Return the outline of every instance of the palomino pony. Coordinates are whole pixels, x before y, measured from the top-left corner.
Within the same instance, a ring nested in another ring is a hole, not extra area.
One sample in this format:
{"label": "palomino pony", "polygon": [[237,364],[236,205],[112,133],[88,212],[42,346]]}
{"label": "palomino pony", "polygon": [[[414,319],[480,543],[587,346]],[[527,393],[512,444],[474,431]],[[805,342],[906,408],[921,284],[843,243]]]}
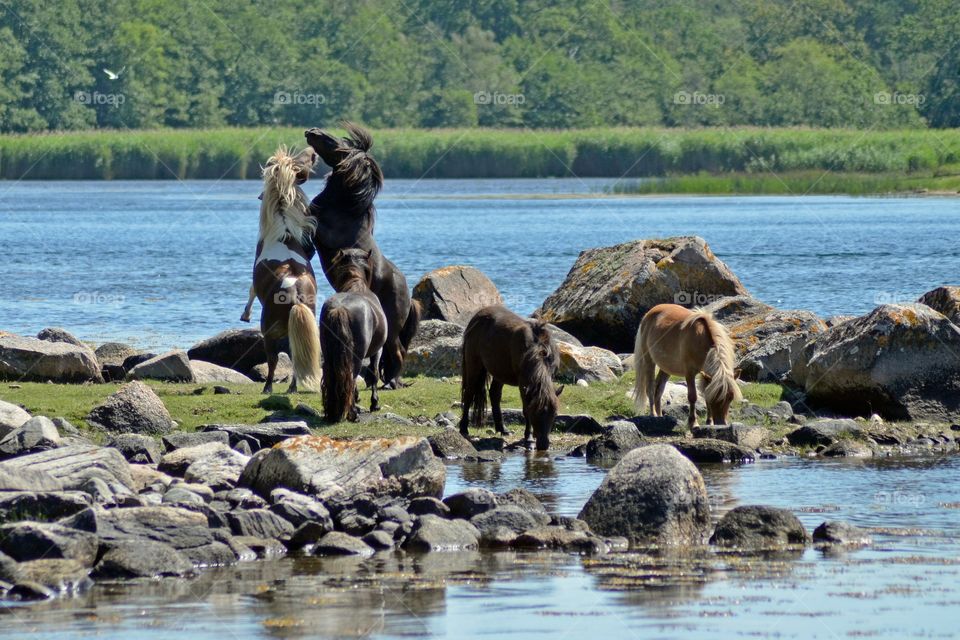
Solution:
{"label": "palomino pony", "polygon": [[555,390],[552,378],[559,364],[559,353],[544,322],[525,319],[498,304],[481,309],[471,318],[464,332],[462,352],[462,417],[459,424],[460,434],[468,436],[469,411],[473,410],[473,425],[478,428],[482,423],[485,411],[487,376],[491,377],[489,393],[494,423],[498,433],[505,434],[500,404],[504,383],[519,387],[525,421],[525,442],[531,443],[531,429],[536,431],[536,450],[548,450],[549,438],[559,407],[558,398],[563,389]]}
{"label": "palomino pony", "polygon": [[358,392],[356,388],[356,377],[365,358],[370,358],[370,367],[373,377],[371,401],[371,412],[379,409],[377,378],[382,351],[387,337],[387,321],[378,299],[368,288],[371,252],[360,249],[338,250],[326,272],[333,286],[338,292],[326,300],[321,309],[320,318],[320,342],[323,355],[322,396],[326,421],[337,422],[346,419],[357,421]]}
{"label": "palomino pony", "polygon": [[372,145],[372,138],[365,129],[350,123],[344,123],[349,135],[341,139],[319,129],[305,131],[307,142],[333,170],[327,178],[325,188],[311,203],[310,211],[316,222],[315,241],[324,271],[331,285],[336,287],[330,275],[331,264],[338,251],[351,248],[363,249],[371,253],[370,288],[377,297],[386,316],[388,329],[382,362],[381,378],[389,388],[401,387],[400,375],[406,352],[417,330],[421,311],[418,303],[412,302],[406,280],[402,272],[382,254],[372,234],[375,222],[374,200],[383,185],[383,175],[378,164],[368,153]]}
{"label": "palomino pony", "polygon": [[315,276],[310,261],[312,254],[311,237],[315,222],[308,214],[307,197],[298,185],[308,176],[316,156],[310,149],[293,157],[281,146],[263,168],[263,191],[261,201],[259,238],[253,274],[254,290],[262,306],[261,326],[268,367],[263,393],[271,393],[279,352],[279,342],[288,336],[294,373],[289,390],[320,391],[320,343],[315,311],[317,289]]}
{"label": "palomino pony", "polygon": [[[703,390],[708,411],[707,424],[726,424],[731,403],[741,397],[734,370],[734,344],[726,329],[707,312],[689,310],[676,304],[661,304],[652,308],[644,315],[636,337],[634,355],[635,380],[633,396],[639,411],[643,410],[649,400],[652,416],[662,415],[661,398],[670,375],[683,376],[686,381],[689,407],[688,429],[696,426],[697,375],[701,373],[706,386]],[[657,366],[660,372],[654,376]]]}

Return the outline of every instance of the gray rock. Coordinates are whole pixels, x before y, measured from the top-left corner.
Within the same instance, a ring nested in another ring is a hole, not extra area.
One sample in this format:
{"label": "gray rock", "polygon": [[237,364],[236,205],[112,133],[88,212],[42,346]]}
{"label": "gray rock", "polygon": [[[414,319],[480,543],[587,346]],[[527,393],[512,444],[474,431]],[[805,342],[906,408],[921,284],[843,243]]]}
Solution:
{"label": "gray rock", "polygon": [[717,320],[729,329],[738,324],[750,318],[765,315],[775,310],[773,307],[747,295],[727,296],[718,299],[703,307],[704,311],[708,312]]}
{"label": "gray rock", "polygon": [[517,534],[537,527],[544,523],[538,521],[531,515],[519,507],[512,505],[504,505],[479,514],[469,520],[484,536],[501,528],[506,528]]}
{"label": "gray rock", "polygon": [[427,439],[414,437],[346,442],[319,436],[301,436],[285,440],[268,450],[261,451],[254,455],[240,477],[239,485],[251,488],[261,496],[269,496],[272,490],[281,487],[316,496],[323,501],[339,495],[351,495],[364,492],[374,495],[387,495],[411,497],[426,495],[438,496],[442,493],[445,481],[445,466],[435,457]]}
{"label": "gray rock", "polygon": [[313,521],[306,521],[298,526],[285,543],[289,549],[293,550],[308,549],[312,549],[317,543],[321,539],[328,533],[333,531],[332,522],[327,526],[319,522]]}
{"label": "gray rock", "polygon": [[769,431],[766,427],[754,426],[748,426],[737,423],[726,425],[714,425],[694,427],[692,431],[694,438],[700,438],[721,440],[732,443],[747,450],[755,450],[764,445],[769,437]]}
{"label": "gray rock", "polygon": [[79,489],[91,496],[95,503],[106,508],[120,507],[141,506],[141,500],[131,489],[117,482],[109,482],[97,477],[91,477]]}
{"label": "gray rock", "polygon": [[[274,382],[278,383],[289,382],[294,374],[293,365],[288,354],[281,351],[278,355],[278,361],[274,373]],[[265,382],[268,371],[268,366],[265,362],[260,364],[255,365],[248,373],[249,378],[256,382]]]}
{"label": "gray rock", "polygon": [[821,445],[828,446],[834,444],[842,437],[846,435],[858,435],[862,430],[861,426],[851,419],[821,419],[804,424],[786,435],[787,439],[793,446],[814,446]]}
{"label": "gray rock", "polygon": [[163,455],[157,467],[159,471],[175,476],[183,477],[189,467],[198,461],[220,455],[232,455],[241,456],[221,442],[206,442],[208,443],[173,450]]}
{"label": "gray rock", "polygon": [[374,554],[374,549],[360,539],[341,532],[332,531],[323,536],[317,543],[313,550],[314,555],[321,556],[345,556],[354,555],[365,556]]}
{"label": "gray rock", "polygon": [[710,540],[711,544],[726,547],[753,548],[767,548],[810,543],[810,537],[798,519],[788,510],[771,507],[751,505],[738,507],[730,511],[721,518]]}
{"label": "gray rock", "polygon": [[756,458],[751,451],[730,442],[706,438],[701,439],[686,440],[673,443],[674,447],[683,455],[695,463],[728,463],[753,462]]}
{"label": "gray rock", "polygon": [[246,442],[254,452],[271,447],[290,438],[303,435],[310,435],[311,432],[306,422],[300,421],[286,421],[251,425],[235,424],[220,424],[202,425],[197,430],[204,433],[215,432],[222,432],[227,434],[230,446],[235,448],[241,442]]}
{"label": "gray rock", "polygon": [[455,518],[469,519],[481,513],[494,509],[497,505],[497,495],[490,491],[480,488],[470,488],[464,491],[444,498],[443,503],[449,508],[451,516]]}
{"label": "gray rock", "polygon": [[162,499],[162,504],[167,506],[183,508],[203,512],[207,501],[200,495],[182,486],[175,485],[165,492]]}
{"label": "gray rock", "polygon": [[227,518],[231,531],[238,536],[251,536],[261,538],[283,539],[291,536],[295,529],[293,525],[285,519],[266,509],[256,509],[244,511],[235,511],[227,513]]}
{"label": "gray rock", "polygon": [[191,360],[201,360],[246,373],[259,364],[267,362],[261,334],[259,329],[232,329],[220,333],[193,346],[186,353]]}
{"label": "gray rock", "polygon": [[195,382],[195,376],[186,352],[175,350],[158,355],[135,366],[127,372],[127,378],[131,380],[157,380],[173,382]]}
{"label": "gray rock", "polygon": [[200,360],[190,360],[189,365],[193,373],[193,381],[201,383],[253,384],[254,380],[239,372],[229,368]]}
{"label": "gray rock", "polygon": [[59,491],[63,489],[63,483],[48,473],[42,471],[6,466],[0,462],[0,491]]}
{"label": "gray rock", "polygon": [[620,359],[614,352],[595,346],[578,346],[564,342],[556,342],[560,359],[556,375],[558,380],[569,383],[577,383],[581,380],[588,382],[611,382],[617,380],[623,369]]}
{"label": "gray rock", "polygon": [[30,476],[36,478],[51,476],[60,482],[59,486],[50,485],[43,481],[44,486],[31,486],[29,481],[23,486],[13,488],[24,488],[28,490],[41,490],[80,489],[90,478],[99,478],[107,482],[116,482],[132,489],[134,485],[129,465],[120,452],[115,449],[90,445],[73,445],[20,456],[0,463],[0,486],[3,486],[4,471],[14,474],[41,472],[44,476]]}
{"label": "gray rock", "polygon": [[30,419],[30,414],[20,407],[11,403],[0,400],[0,440],[11,432],[22,425]]}
{"label": "gray rock", "polygon": [[659,444],[638,448],[629,452],[614,466],[583,508],[579,516],[597,533],[604,536],[625,536],[635,545],[701,545],[709,534],[710,522],[709,500],[702,477],[694,465],[671,446]]}
{"label": "gray rock", "polygon": [[444,428],[428,437],[428,440],[436,456],[448,459],[455,459],[464,457],[472,454],[476,454],[477,450],[472,443],[461,435],[457,429],[451,428]]}
{"label": "gray rock", "polygon": [[373,530],[362,537],[362,541],[375,550],[385,550],[393,548],[394,542],[392,535],[382,530]]}
{"label": "gray rock", "polygon": [[252,550],[258,559],[270,559],[281,558],[287,554],[287,547],[279,541],[271,538],[261,538],[253,536],[237,536],[233,538],[237,543]]}
{"label": "gray rock", "polygon": [[864,443],[850,440],[840,440],[820,452],[820,455],[824,457],[840,457],[863,458],[873,457],[874,453],[873,449],[868,445]]}
{"label": "gray rock", "polygon": [[590,440],[586,447],[586,458],[596,462],[613,462],[622,458],[626,453],[643,445],[645,441],[633,423],[624,421],[617,421],[609,425],[607,432]]}
{"label": "gray rock", "polygon": [[50,419],[43,416],[34,416],[20,426],[12,431],[0,441],[0,459],[8,458],[30,453],[54,449],[61,446],[61,437],[55,425]]}
{"label": "gray rock", "polygon": [[813,312],[796,310],[773,310],[766,314],[749,318],[732,326],[730,332],[737,346],[737,363],[742,380],[779,383],[788,376],[794,363],[808,341],[827,330],[827,325]]}
{"label": "gray rock", "polygon": [[586,414],[578,415],[569,415],[561,414],[556,417],[554,426],[555,430],[567,433],[579,435],[597,435],[605,433],[607,429],[591,416]]}
{"label": "gray rock", "polygon": [[[8,595],[16,599],[44,599],[58,595],[67,595],[80,593],[92,586],[92,582],[89,578],[90,567],[73,559],[50,558],[21,562],[18,568],[22,577],[22,581],[14,587]],[[32,593],[36,598],[23,597]]]}
{"label": "gray rock", "polygon": [[169,545],[178,551],[194,565],[207,565],[228,564],[236,561],[236,556],[228,546],[215,538],[214,534],[208,527],[207,517],[201,513],[169,506],[150,506],[108,510],[99,516],[97,522],[97,533],[104,542],[119,540],[148,540]]}
{"label": "gray rock", "polygon": [[462,338],[439,337],[429,342],[410,347],[404,360],[404,374],[410,376],[442,377],[459,375],[461,371],[461,350]]}
{"label": "gray rock", "polygon": [[640,240],[609,247],[591,249],[582,252],[559,288],[545,300],[538,314],[540,318],[569,332],[586,344],[600,346],[615,352],[632,352],[638,320],[657,303],[678,302],[695,306],[701,296],[743,295],[746,291],[735,276],[710,250],[703,239],[694,236],[651,240]]}
{"label": "gray rock", "polygon": [[79,491],[61,492],[2,491],[0,495],[0,523],[4,524],[23,521],[34,521],[49,522],[58,520],[82,511],[92,504],[92,500],[88,494]]}
{"label": "gray rock", "polygon": [[606,553],[608,549],[603,541],[583,531],[572,530],[559,526],[544,526],[528,530],[517,536],[513,543],[514,547],[521,549],[555,549],[571,551],[579,551],[591,554],[601,554]]}
{"label": "gray rock", "polygon": [[443,502],[436,498],[431,496],[427,497],[419,497],[412,499],[407,510],[410,515],[434,515],[446,518],[450,517],[450,508]]}
{"label": "gray rock", "polygon": [[480,309],[490,305],[503,304],[503,299],[493,282],[477,269],[469,266],[447,266],[435,270],[425,275],[413,289],[413,299],[419,301],[423,310],[423,319],[441,320],[465,326],[473,315]]}
{"label": "gray rock", "polygon": [[123,367],[125,360],[131,356],[138,354],[138,350],[127,344],[115,342],[108,342],[99,346],[95,351],[95,355],[98,361],[101,366],[108,365]]}
{"label": "gray rock", "polygon": [[88,532],[66,527],[56,523],[18,522],[0,526],[0,551],[20,562],[50,558],[72,559],[84,566],[92,567],[96,559],[98,546],[97,536]]}
{"label": "gray rock", "polygon": [[161,458],[160,446],[152,436],[134,433],[113,435],[106,441],[106,446],[117,449],[128,462],[136,464],[156,464]]}
{"label": "gray rock", "polygon": [[195,446],[212,442],[219,442],[224,444],[230,446],[230,440],[228,432],[223,431],[209,431],[205,432],[176,432],[163,436],[161,439],[165,453],[178,449]]}
{"label": "gray rock", "polygon": [[215,490],[234,487],[250,458],[220,444],[223,448],[195,460],[189,465],[184,473],[184,479],[188,482],[204,484]]}
{"label": "gray rock", "polygon": [[0,336],[0,379],[23,381],[50,381],[60,383],[87,382],[103,382],[100,367],[92,350],[86,347],[62,342],[52,342],[9,334]]}
{"label": "gray rock", "polygon": [[76,346],[86,348],[85,344],[64,329],[55,327],[51,328],[44,328],[36,336],[38,340],[59,343],[65,343]]}
{"label": "gray rock", "polygon": [[417,519],[409,536],[402,546],[405,550],[417,552],[446,551],[455,551],[477,549],[479,545],[480,531],[466,520],[448,520],[434,515],[423,515]]}
{"label": "gray rock", "polygon": [[837,521],[824,521],[813,532],[812,539],[814,543],[825,545],[858,546],[872,545],[872,538],[867,531],[845,522]]}
{"label": "gray rock", "polygon": [[954,324],[960,326],[960,287],[954,286],[942,286],[923,294],[916,302],[927,306],[944,315]]}
{"label": "gray rock", "polygon": [[309,522],[319,523],[326,531],[333,530],[333,521],[327,508],[320,502],[311,497],[280,488],[273,491],[270,496],[271,505],[270,510],[297,527]]}
{"label": "gray rock", "polygon": [[93,570],[93,578],[122,579],[168,577],[183,577],[194,571],[191,562],[175,549],[169,545],[154,541],[138,539],[139,540],[115,540],[104,545],[105,551]]}
{"label": "gray rock", "polygon": [[632,423],[637,429],[641,435],[650,437],[674,435],[677,429],[678,424],[686,420],[685,414],[682,419],[678,421],[678,418],[669,416],[654,416],[647,415],[643,416],[636,416],[626,419],[626,421]]}
{"label": "gray rock", "polygon": [[538,498],[529,491],[519,487],[511,490],[505,493],[496,495],[496,504],[499,506],[516,506],[520,508],[536,520],[539,525],[550,523],[550,517],[545,508]]}
{"label": "gray rock", "polygon": [[438,339],[451,338],[455,340],[458,345],[462,341],[464,330],[464,326],[453,322],[431,319],[423,319],[420,323],[416,334],[410,344],[410,349],[434,344]]}
{"label": "gray rock", "polygon": [[161,400],[153,390],[142,382],[132,382],[121,387],[100,405],[94,408],[86,418],[88,423],[114,433],[135,433],[151,435],[163,435],[173,430],[174,423],[168,411]]}

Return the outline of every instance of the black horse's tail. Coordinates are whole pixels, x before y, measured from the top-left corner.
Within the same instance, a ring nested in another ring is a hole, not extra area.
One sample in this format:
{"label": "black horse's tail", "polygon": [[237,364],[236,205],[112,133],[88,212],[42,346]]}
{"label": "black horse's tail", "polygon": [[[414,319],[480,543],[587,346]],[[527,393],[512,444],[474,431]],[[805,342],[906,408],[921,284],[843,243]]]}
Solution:
{"label": "black horse's tail", "polygon": [[399,337],[404,357],[408,349],[419,328],[419,323],[422,316],[422,306],[420,302],[416,300],[412,300],[409,312],[405,322],[400,330]]}
{"label": "black horse's tail", "polygon": [[355,398],[356,388],[355,374],[353,370],[353,338],[349,323],[349,314],[346,308],[338,307],[321,316],[320,327],[320,341],[323,357],[321,386],[325,420],[332,422],[339,422],[346,418]]}

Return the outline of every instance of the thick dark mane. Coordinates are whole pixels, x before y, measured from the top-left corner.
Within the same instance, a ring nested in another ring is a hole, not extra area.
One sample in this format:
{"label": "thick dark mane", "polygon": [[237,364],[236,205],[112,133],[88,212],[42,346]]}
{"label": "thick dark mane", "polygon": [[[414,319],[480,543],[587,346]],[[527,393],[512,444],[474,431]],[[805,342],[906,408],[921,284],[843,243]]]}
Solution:
{"label": "thick dark mane", "polygon": [[522,378],[525,383],[527,395],[527,403],[533,414],[549,411],[557,412],[557,399],[552,380],[553,375],[559,364],[559,353],[545,324],[540,321],[534,321],[530,323],[532,339],[522,357],[521,364]]}
{"label": "thick dark mane", "polygon": [[384,179],[380,166],[369,153],[373,143],[370,133],[361,126],[349,122],[343,124],[349,135],[342,139],[342,144],[336,149],[341,156],[333,170],[327,177],[325,188],[313,201],[311,207],[333,208],[351,215],[369,215],[371,219],[371,228],[375,217],[374,201],[382,188]]}

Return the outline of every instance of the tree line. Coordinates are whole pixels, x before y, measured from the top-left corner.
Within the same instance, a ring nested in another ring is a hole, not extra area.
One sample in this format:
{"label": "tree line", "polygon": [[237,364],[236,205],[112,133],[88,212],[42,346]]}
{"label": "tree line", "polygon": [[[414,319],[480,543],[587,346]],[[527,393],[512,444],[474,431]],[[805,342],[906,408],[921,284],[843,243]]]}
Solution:
{"label": "tree line", "polygon": [[960,122],[960,10],[956,0],[729,0],[720,3],[695,0],[464,0],[236,0],[214,4],[205,0],[0,0],[0,131],[6,133],[103,128],[203,127],[324,124],[351,118],[379,128],[511,127],[568,128],[627,126],[690,127],[748,125],[881,129],[958,126]]}

